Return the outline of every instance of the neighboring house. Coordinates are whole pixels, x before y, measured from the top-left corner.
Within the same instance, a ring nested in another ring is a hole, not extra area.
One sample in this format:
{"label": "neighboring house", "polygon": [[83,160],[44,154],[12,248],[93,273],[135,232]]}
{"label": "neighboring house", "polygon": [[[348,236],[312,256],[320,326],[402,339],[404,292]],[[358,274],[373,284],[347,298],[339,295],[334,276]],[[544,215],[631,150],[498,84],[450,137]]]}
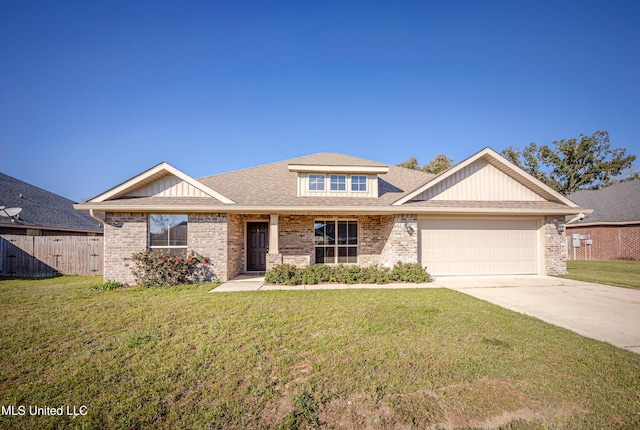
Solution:
{"label": "neighboring house", "polygon": [[[102,274],[103,230],[101,225],[87,214],[74,210],[73,206],[75,202],[7,175],[0,173],[0,206],[6,208],[22,208],[18,214],[10,217],[0,215],[0,277],[31,277],[54,276],[58,274]],[[4,215],[14,214],[10,211]]]}
{"label": "neighboring house", "polygon": [[[597,190],[582,190],[572,193],[569,198],[581,206],[592,208],[594,212],[583,217],[567,217],[567,234],[569,241],[569,257],[579,259],[607,260],[626,259],[640,260],[640,179],[630,181],[620,182]],[[572,235],[580,235],[577,242],[580,246],[574,248]]]}
{"label": "neighboring house", "polygon": [[[506,160],[493,150],[487,148],[437,176],[396,166],[341,154],[321,153],[196,179],[166,164],[162,163],[76,207],[88,211],[105,225],[105,278],[132,284],[133,278],[124,260],[134,253],[149,249],[166,249],[176,252],[192,250],[211,258],[214,271],[223,281],[243,273],[260,273],[282,263],[305,265],[323,263],[391,266],[398,262],[422,263],[432,275],[537,274],[561,274],[566,272],[565,217],[587,211]],[[180,231],[186,224],[186,241]]]}
{"label": "neighboring house", "polygon": [[9,208],[18,207],[23,210],[17,215],[12,218],[0,216],[0,234],[8,234],[38,236],[49,235],[102,235],[103,230],[101,225],[86,213],[76,211],[73,207],[75,202],[63,197],[4,174],[0,173],[0,205]]}

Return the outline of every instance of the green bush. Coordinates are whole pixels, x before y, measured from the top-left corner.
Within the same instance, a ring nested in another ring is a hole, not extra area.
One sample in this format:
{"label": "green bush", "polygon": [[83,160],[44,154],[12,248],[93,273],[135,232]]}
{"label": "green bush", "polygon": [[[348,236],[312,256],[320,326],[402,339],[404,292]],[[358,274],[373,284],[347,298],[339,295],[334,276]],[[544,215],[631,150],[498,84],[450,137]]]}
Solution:
{"label": "green bush", "polygon": [[374,265],[368,267],[350,266],[340,264],[335,266],[320,265],[312,265],[300,268],[288,263],[279,265],[265,273],[265,282],[270,284],[291,285],[312,285],[320,283],[332,283],[355,284],[359,283],[376,284],[384,284],[392,282],[407,282],[420,283],[430,281],[430,275],[419,263],[402,263],[398,262],[392,269],[386,267]]}
{"label": "green bush", "polygon": [[430,279],[430,275],[422,265],[418,263],[404,263],[398,262],[391,271],[391,278],[400,282],[408,282],[419,283],[428,282]]}
{"label": "green bush", "polygon": [[126,259],[132,262],[127,264],[131,269],[136,281],[136,284],[142,286],[169,286],[185,284],[196,283],[213,280],[215,277],[209,265],[209,259],[200,255],[194,251],[190,251],[183,257],[177,256],[167,251],[149,251],[134,253],[131,258]]}
{"label": "green bush", "polygon": [[116,281],[110,280],[108,280],[100,284],[93,285],[90,287],[92,290],[99,291],[108,291],[118,289],[124,287],[124,284],[121,283]]}
{"label": "green bush", "polygon": [[265,282],[271,284],[294,285],[300,284],[298,277],[299,269],[294,265],[285,263],[277,266],[270,270],[265,273]]}

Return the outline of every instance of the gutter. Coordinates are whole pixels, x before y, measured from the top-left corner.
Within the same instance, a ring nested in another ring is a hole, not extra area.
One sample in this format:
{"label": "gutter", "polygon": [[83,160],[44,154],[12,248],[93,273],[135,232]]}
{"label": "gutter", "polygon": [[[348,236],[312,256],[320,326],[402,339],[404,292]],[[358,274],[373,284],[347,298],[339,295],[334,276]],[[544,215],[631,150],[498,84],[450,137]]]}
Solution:
{"label": "gutter", "polygon": [[574,224],[567,224],[565,228],[578,228],[582,227],[601,226],[618,226],[635,225],[639,225],[640,221],[621,221],[617,222],[597,221],[584,223]]}
{"label": "gutter", "polygon": [[89,209],[89,215],[94,219],[103,225],[107,224],[106,223],[106,219],[98,215],[94,212],[94,209]]}
{"label": "gutter", "polygon": [[573,222],[581,220],[585,218],[585,213],[580,213],[573,218],[565,223],[565,225],[567,225],[573,223]]}

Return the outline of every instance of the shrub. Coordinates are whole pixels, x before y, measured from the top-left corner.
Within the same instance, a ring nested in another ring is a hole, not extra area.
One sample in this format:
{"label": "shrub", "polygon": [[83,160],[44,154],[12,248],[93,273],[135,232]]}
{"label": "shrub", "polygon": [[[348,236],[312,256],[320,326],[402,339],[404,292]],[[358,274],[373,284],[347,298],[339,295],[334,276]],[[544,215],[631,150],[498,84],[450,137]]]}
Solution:
{"label": "shrub", "polygon": [[124,287],[124,284],[121,283],[116,281],[110,280],[108,280],[100,284],[96,284],[89,287],[93,290],[98,291],[108,291],[118,289]]}
{"label": "shrub", "polygon": [[157,286],[176,285],[201,282],[212,280],[214,276],[209,265],[209,259],[200,255],[193,251],[189,251],[184,257],[177,256],[167,251],[144,251],[133,254],[128,260],[132,262],[126,266],[131,267],[137,285],[146,286]]}
{"label": "shrub", "polygon": [[391,271],[391,278],[396,281],[405,282],[421,283],[430,281],[430,275],[422,265],[418,263],[404,263],[398,262]]}
{"label": "shrub", "polygon": [[300,268],[288,263],[279,265],[265,273],[265,283],[287,285],[310,285],[327,282],[348,284],[365,283],[385,284],[393,281],[420,283],[430,281],[430,275],[419,263],[402,263],[398,262],[392,269],[385,267],[374,265],[368,267],[350,266],[340,264],[335,266],[320,265],[313,265]]}
{"label": "shrub", "polygon": [[295,266],[291,264],[286,263],[277,266],[270,270],[265,273],[265,282],[271,284],[294,285],[301,284],[298,281],[299,276],[298,275],[299,269]]}

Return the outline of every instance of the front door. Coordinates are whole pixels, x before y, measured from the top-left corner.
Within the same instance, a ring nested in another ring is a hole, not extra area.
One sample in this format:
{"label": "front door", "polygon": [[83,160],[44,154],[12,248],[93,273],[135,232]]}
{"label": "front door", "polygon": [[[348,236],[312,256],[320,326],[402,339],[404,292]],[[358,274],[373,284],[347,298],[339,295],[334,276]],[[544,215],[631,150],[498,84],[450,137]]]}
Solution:
{"label": "front door", "polygon": [[247,222],[247,271],[266,271],[266,255],[268,251],[268,222]]}

